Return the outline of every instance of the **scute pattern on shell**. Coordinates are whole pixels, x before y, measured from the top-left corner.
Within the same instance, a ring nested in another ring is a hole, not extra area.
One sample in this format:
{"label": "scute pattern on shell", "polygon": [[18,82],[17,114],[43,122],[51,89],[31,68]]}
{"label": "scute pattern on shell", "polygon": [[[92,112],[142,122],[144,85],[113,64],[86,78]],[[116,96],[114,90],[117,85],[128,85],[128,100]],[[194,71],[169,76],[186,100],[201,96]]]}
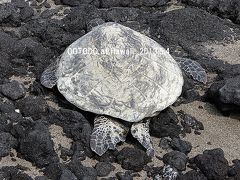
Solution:
{"label": "scute pattern on shell", "polygon": [[[104,114],[131,122],[137,122],[146,117],[156,116],[156,112],[161,111],[173,103],[181,93],[183,82],[182,73],[177,63],[165,49],[153,40],[131,29],[116,23],[106,23],[96,27],[90,32],[80,38],[68,47],[62,55],[57,72],[58,81],[57,84],[59,90],[65,97],[69,101],[81,109],[99,114]],[[85,53],[69,54],[69,49],[80,48],[96,49],[99,53]],[[101,53],[107,49],[116,49],[115,53]],[[128,53],[117,53],[117,50],[121,50]],[[144,48],[150,52],[152,53],[143,53]]]}

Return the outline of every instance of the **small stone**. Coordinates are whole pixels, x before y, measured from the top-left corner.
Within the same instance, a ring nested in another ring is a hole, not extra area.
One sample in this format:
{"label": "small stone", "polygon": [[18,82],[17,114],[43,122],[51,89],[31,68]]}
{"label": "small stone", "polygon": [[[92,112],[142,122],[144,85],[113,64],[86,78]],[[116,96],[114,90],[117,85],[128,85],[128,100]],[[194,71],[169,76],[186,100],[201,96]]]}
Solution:
{"label": "small stone", "polygon": [[115,7],[113,8],[112,8],[108,10],[107,9],[106,16],[106,20],[108,21],[121,22],[132,21],[136,20],[136,19],[139,15],[139,10],[135,8],[116,7]]}
{"label": "small stone", "polygon": [[173,138],[170,144],[170,145],[174,151],[175,150],[185,153],[183,154],[187,154],[191,151],[192,147],[191,143],[187,141],[182,140],[179,138]]}
{"label": "small stone", "polygon": [[214,179],[218,180],[221,179],[225,179],[226,176],[228,172],[229,167],[228,166],[228,162],[224,156],[224,154],[223,150],[218,148],[218,149],[209,150],[205,150],[203,153],[203,154],[198,155],[195,157],[194,158],[194,162],[204,175],[209,179]]}
{"label": "small stone", "polygon": [[212,143],[211,142],[207,142],[208,145],[212,145]]}
{"label": "small stone", "polygon": [[46,101],[42,98],[38,96],[29,96],[25,98],[20,100],[16,103],[16,105],[20,111],[23,115],[23,116],[27,117],[31,117],[35,120],[39,119],[48,112],[48,107]]}
{"label": "small stone", "polygon": [[168,108],[160,112],[159,115],[152,118],[150,124],[150,134],[156,137],[160,137],[159,138],[170,136],[168,137],[179,137],[179,135],[181,132],[181,126],[178,125],[178,121],[179,123],[177,116],[171,108]]}
{"label": "small stone", "polygon": [[195,129],[194,134],[199,135],[201,135],[201,132],[200,132],[196,130]]}
{"label": "small stone", "polygon": [[18,151],[23,155],[25,159],[30,161],[36,164],[40,168],[50,164],[51,163],[58,162],[59,160],[55,151],[54,152],[53,143],[48,128],[43,122],[39,121],[36,122],[28,121],[18,123],[13,127],[16,132],[17,130],[16,136],[19,136],[19,147]]}
{"label": "small stone", "polygon": [[115,168],[111,163],[105,162],[100,162],[96,164],[95,168],[97,171],[97,175],[101,177],[103,177],[109,175],[110,172],[115,170]]}
{"label": "small stone", "polygon": [[57,5],[61,5],[61,3],[62,5],[61,0],[54,0],[56,6]]}
{"label": "small stone", "polygon": [[15,111],[15,107],[12,102],[8,101],[4,102],[0,102],[0,113],[10,113]]}
{"label": "small stone", "polygon": [[46,1],[43,5],[47,8],[51,8],[51,5],[47,2]]}
{"label": "small stone", "polygon": [[116,176],[118,179],[119,180],[133,180],[133,177],[130,172],[129,174],[127,170],[125,173],[121,172],[117,172],[116,175]]}
{"label": "small stone", "polygon": [[168,153],[163,156],[163,162],[168,165],[170,165],[174,167],[178,170],[180,171],[184,171],[186,169],[186,165],[188,160],[187,156],[183,153],[178,151],[173,151]]}
{"label": "small stone", "polygon": [[61,0],[61,1],[64,5],[75,6],[81,5],[79,4],[81,3],[77,0]]}
{"label": "small stone", "polygon": [[101,156],[96,155],[95,157],[98,161],[103,162],[107,162],[112,163],[116,162],[116,157],[118,154],[119,153],[117,149],[113,150],[110,150],[106,152]]}
{"label": "small stone", "polygon": [[151,158],[147,156],[147,154],[142,150],[134,148],[124,147],[119,153],[117,157],[117,159],[118,163],[122,165],[122,168],[129,170],[140,171],[142,170],[144,165],[146,165],[149,161],[150,163]]}
{"label": "small stone", "polygon": [[161,137],[159,147],[161,147],[161,148],[166,150],[170,148],[171,139],[166,137],[162,138]]}
{"label": "small stone", "polygon": [[57,162],[58,163],[52,163],[47,166],[43,171],[45,176],[46,176],[50,179],[59,179],[62,174],[63,170],[67,168],[62,164]]}
{"label": "small stone", "polygon": [[97,179],[97,172],[94,168],[90,167],[87,167],[83,166],[79,160],[72,160],[68,165],[69,170],[73,173],[74,173],[77,178],[80,179],[86,179],[93,180]]}
{"label": "small stone", "polygon": [[37,176],[36,175],[35,180],[50,180],[45,176]]}
{"label": "small stone", "polygon": [[12,179],[10,180],[33,180],[30,176],[19,170],[17,167],[13,166],[4,166],[0,168],[0,179],[8,180]]}
{"label": "small stone", "polygon": [[185,174],[179,177],[179,180],[194,180],[192,179],[197,180],[207,180],[207,178],[200,172],[194,170],[190,170],[192,171],[189,171]]}
{"label": "small stone", "polygon": [[160,0],[144,0],[143,3],[144,6],[151,6],[149,7],[154,6],[158,3],[158,1]]}
{"label": "small stone", "polygon": [[34,11],[31,7],[27,6],[23,8],[22,8],[20,12],[21,17],[21,21],[22,19],[23,21],[29,19],[34,15]]}
{"label": "small stone", "polygon": [[61,174],[61,176],[59,180],[78,180],[78,179],[70,170],[66,169],[64,169]]}
{"label": "small stone", "polygon": [[238,106],[240,106],[240,90],[239,92],[240,86],[240,75],[233,78],[231,78],[227,80],[225,85],[221,88],[219,90],[219,94],[221,102],[229,104],[234,104]]}
{"label": "small stone", "polygon": [[157,4],[157,6],[161,6],[165,5],[169,2],[171,1],[169,0],[159,0]]}
{"label": "small stone", "polygon": [[18,144],[17,140],[9,133],[3,132],[1,132],[0,135],[0,157],[4,157],[10,154],[11,148],[16,148]]}
{"label": "small stone", "polygon": [[182,119],[181,123],[184,128],[185,132],[189,133],[187,132],[191,131],[190,132],[192,131],[190,130],[189,129],[189,128],[194,129],[196,133],[199,134],[198,132],[200,131],[198,130],[204,130],[204,128],[203,124],[194,117],[188,114],[183,113],[185,112],[180,112]]}
{"label": "small stone", "polygon": [[184,91],[183,96],[186,100],[184,100],[188,103],[195,101],[200,99],[200,95],[199,94],[196,90],[192,89]]}
{"label": "small stone", "polygon": [[64,156],[72,156],[73,155],[73,151],[70,149],[64,148],[66,147],[61,147],[61,155]]}
{"label": "small stone", "polygon": [[5,96],[11,99],[12,100],[16,100],[21,98],[25,96],[26,92],[26,91],[23,85],[16,81],[12,81],[12,82],[5,84],[2,85],[1,89],[1,93]]}
{"label": "small stone", "polygon": [[[238,75],[238,76],[224,80],[219,81],[215,82],[212,84],[207,92],[207,97],[210,102],[214,103],[219,110],[225,115],[229,115],[231,112],[236,113],[234,112],[238,113],[240,110],[240,105],[239,101],[240,99],[240,95],[239,91],[240,85],[239,81],[240,79],[240,75]],[[228,77],[227,74],[226,77]],[[231,74],[230,77],[232,76]]]}
{"label": "small stone", "polygon": [[49,18],[54,15],[59,11],[55,9],[49,9],[51,10],[48,9],[46,10],[41,13],[41,17],[45,19],[48,18]]}

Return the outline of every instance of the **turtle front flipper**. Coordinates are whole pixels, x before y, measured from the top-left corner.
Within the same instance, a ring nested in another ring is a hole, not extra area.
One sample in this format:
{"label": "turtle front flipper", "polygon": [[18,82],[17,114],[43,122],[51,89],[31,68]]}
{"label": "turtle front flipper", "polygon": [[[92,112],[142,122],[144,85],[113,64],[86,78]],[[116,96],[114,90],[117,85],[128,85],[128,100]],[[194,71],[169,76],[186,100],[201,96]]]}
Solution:
{"label": "turtle front flipper", "polygon": [[142,145],[142,146],[146,148],[147,149],[147,153],[149,156],[153,156],[154,154],[154,150],[151,139],[149,132],[149,127],[150,119],[144,119],[144,120],[139,122],[133,123],[132,127],[131,128],[131,133],[135,139],[136,138]]}
{"label": "turtle front flipper", "polygon": [[42,85],[48,88],[51,88],[56,85],[57,81],[56,73],[58,66],[61,56],[59,56],[56,61],[50,64],[44,71],[41,76],[40,81]]}
{"label": "turtle front flipper", "polygon": [[100,156],[104,154],[108,149],[115,149],[117,143],[121,141],[124,142],[129,129],[129,128],[125,126],[116,120],[112,118],[103,116],[99,116],[94,119],[94,127],[93,131],[91,135],[90,146],[92,150]]}
{"label": "turtle front flipper", "polygon": [[205,71],[199,63],[190,59],[186,58],[179,57],[175,57],[173,58],[177,61],[181,68],[182,69],[186,72],[186,74],[191,76],[193,79],[203,83],[206,84],[207,80],[207,75]]}

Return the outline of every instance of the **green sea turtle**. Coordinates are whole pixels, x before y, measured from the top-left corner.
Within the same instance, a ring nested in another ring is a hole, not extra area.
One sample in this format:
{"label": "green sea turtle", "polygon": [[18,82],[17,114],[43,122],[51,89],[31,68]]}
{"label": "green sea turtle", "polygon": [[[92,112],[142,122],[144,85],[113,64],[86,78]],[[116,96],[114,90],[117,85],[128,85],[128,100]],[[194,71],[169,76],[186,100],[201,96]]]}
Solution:
{"label": "green sea turtle", "polygon": [[183,80],[183,76],[180,67],[195,79],[201,82],[206,82],[206,74],[203,68],[196,62],[189,59],[181,58],[174,58],[160,45],[150,38],[138,32],[117,23],[109,22],[95,27],[88,33],[71,44],[56,61],[47,68],[43,73],[41,77],[41,84],[48,88],[52,88],[56,84],[61,94],[70,102],[82,110],[89,111],[98,114],[94,121],[94,128],[91,136],[90,145],[92,150],[101,156],[109,149],[114,149],[117,143],[121,141],[125,141],[126,136],[130,128],[124,125],[123,121],[132,122],[131,131],[132,135],[146,148],[149,155],[153,155],[154,151],[149,132],[149,119],[157,114],[162,110],[171,105],[175,102],[182,92]]}

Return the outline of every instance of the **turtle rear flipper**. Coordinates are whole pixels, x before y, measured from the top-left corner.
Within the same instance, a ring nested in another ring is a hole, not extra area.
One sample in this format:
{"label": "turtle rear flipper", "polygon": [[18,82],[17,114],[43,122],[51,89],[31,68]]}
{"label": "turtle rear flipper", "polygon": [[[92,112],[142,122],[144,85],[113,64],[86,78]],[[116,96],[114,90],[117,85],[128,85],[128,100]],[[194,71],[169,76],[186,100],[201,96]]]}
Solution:
{"label": "turtle rear flipper", "polygon": [[94,127],[93,132],[91,135],[90,145],[91,149],[95,152],[100,156],[104,154],[108,149],[115,149],[117,143],[121,141],[124,142],[129,129],[129,128],[120,123],[116,120],[111,119],[113,118],[103,116],[99,116],[94,119]]}
{"label": "turtle rear flipper", "polygon": [[50,64],[44,71],[41,76],[40,81],[42,85],[48,88],[51,88],[56,85],[57,81],[58,80],[56,76],[56,72],[58,67],[59,61],[61,57],[58,57],[56,61]]}
{"label": "turtle rear flipper", "polygon": [[149,127],[150,119],[144,119],[144,120],[139,122],[133,123],[132,127],[131,128],[131,132],[132,136],[138,140],[142,145],[143,147],[147,149],[147,154],[150,156],[154,156],[154,150],[153,146],[149,132]]}
{"label": "turtle rear flipper", "polygon": [[199,63],[190,59],[187,58],[175,57],[174,58],[178,63],[180,65],[181,69],[183,69],[187,75],[190,75],[193,79],[203,83],[206,84],[207,80],[207,75],[205,71]]}

